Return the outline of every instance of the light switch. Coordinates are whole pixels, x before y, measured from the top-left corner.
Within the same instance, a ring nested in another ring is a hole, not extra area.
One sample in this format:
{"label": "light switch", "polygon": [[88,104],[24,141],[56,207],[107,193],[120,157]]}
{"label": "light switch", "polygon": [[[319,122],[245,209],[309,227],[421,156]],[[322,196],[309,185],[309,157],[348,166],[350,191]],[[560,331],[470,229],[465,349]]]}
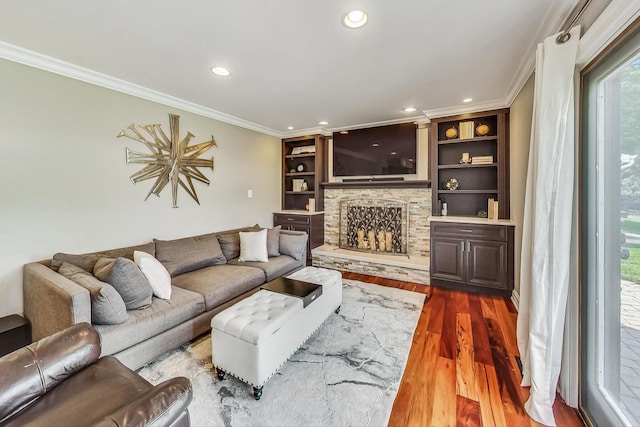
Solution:
{"label": "light switch", "polygon": [[249,189],[247,192],[247,196],[249,199],[253,198],[253,190]]}

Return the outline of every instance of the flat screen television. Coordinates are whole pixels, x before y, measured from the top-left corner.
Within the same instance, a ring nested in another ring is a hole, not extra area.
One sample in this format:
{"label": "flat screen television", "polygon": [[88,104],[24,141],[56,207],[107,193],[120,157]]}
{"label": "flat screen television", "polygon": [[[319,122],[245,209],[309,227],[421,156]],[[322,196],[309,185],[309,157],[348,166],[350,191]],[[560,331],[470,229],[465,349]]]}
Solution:
{"label": "flat screen television", "polygon": [[375,176],[416,174],[417,140],[417,130],[414,122],[401,124],[354,130],[350,130],[345,134],[338,132],[333,132],[333,175],[338,177],[355,176]]}

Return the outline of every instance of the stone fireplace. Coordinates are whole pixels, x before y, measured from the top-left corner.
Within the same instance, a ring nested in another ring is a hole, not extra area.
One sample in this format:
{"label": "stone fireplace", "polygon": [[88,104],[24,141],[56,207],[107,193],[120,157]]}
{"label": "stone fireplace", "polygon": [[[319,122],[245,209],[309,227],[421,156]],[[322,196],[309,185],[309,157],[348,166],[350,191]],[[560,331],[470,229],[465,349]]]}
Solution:
{"label": "stone fireplace", "polygon": [[[431,214],[431,187],[423,181],[405,181],[392,183],[325,183],[324,191],[325,245],[312,250],[312,265],[419,283],[429,283],[429,256],[430,234],[428,219]],[[391,251],[387,251],[387,232],[391,232]],[[379,245],[383,239],[385,243],[384,252]],[[370,241],[375,241],[375,250],[372,250]],[[362,218],[354,222],[350,221],[352,217]],[[359,240],[357,231],[362,231]]]}
{"label": "stone fireplace", "polygon": [[408,255],[409,229],[409,207],[406,201],[390,199],[358,198],[354,199],[344,199],[339,202],[339,248],[382,254]]}

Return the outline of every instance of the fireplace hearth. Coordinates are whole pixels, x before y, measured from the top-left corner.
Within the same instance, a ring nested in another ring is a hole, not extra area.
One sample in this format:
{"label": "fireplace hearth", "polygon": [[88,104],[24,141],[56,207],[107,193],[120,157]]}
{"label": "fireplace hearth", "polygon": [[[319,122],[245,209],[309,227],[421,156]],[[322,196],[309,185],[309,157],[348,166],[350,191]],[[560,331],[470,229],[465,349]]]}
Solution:
{"label": "fireplace hearth", "polygon": [[406,201],[390,199],[359,198],[341,200],[339,206],[340,211],[339,238],[339,248],[366,252],[396,255],[408,255],[409,231],[409,205]]}

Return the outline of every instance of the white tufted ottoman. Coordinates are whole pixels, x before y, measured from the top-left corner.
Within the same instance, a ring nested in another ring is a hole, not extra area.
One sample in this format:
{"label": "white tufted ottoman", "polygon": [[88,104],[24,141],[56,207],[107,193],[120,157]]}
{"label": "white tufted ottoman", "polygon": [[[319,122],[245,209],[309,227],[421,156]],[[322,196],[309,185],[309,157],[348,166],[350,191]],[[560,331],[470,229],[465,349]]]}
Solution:
{"label": "white tufted ottoman", "polygon": [[306,267],[286,277],[297,280],[322,285],[322,294],[313,302],[304,308],[301,299],[287,295],[261,290],[218,314],[211,320],[212,358],[219,379],[223,379],[226,372],[253,386],[254,397],[260,400],[263,385],[287,360],[319,327],[333,311],[338,312],[342,301],[342,280],[340,272],[316,267]]}

